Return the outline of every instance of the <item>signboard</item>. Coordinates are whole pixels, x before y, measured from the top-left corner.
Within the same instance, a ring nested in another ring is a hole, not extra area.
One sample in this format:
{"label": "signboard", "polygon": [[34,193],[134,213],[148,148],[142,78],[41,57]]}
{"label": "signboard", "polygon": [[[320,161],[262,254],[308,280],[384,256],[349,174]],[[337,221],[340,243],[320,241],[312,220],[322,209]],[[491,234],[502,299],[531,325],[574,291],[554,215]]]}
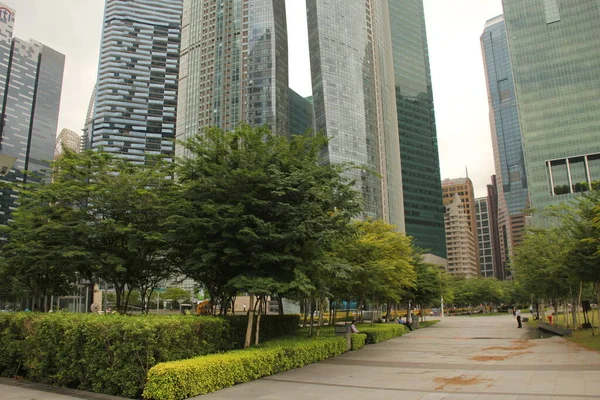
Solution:
{"label": "signboard", "polygon": [[6,7],[0,5],[0,21],[7,23],[11,23],[14,19],[14,15],[12,11]]}

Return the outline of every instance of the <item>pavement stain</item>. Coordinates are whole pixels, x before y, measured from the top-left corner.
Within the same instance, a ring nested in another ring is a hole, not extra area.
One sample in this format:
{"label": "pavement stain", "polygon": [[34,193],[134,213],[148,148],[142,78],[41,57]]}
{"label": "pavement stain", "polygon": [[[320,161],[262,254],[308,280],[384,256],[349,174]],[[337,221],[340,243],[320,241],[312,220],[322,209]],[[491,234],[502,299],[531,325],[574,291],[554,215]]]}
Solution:
{"label": "pavement stain", "polygon": [[470,377],[464,375],[452,377],[444,378],[446,377],[438,377],[433,380],[439,385],[434,390],[443,390],[447,386],[454,386],[459,387],[470,386],[487,383],[490,384],[494,381],[490,379],[480,378],[476,376]]}

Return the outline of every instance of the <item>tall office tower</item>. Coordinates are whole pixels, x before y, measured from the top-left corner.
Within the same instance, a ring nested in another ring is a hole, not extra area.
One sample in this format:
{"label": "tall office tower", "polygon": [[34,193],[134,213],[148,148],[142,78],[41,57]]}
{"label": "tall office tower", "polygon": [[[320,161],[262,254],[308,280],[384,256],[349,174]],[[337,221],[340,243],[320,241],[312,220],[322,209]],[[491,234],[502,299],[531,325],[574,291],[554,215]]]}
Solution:
{"label": "tall office tower", "polygon": [[[513,249],[519,244],[523,237],[525,224],[525,214],[523,210],[527,209],[528,187],[519,120],[513,73],[509,52],[508,41],[504,17],[501,15],[486,22],[481,41],[488,93],[489,114],[498,192],[498,226],[501,246],[502,270],[507,271],[506,267],[513,253]],[[503,273],[504,278],[508,276]]]}
{"label": "tall office tower", "polygon": [[[1,180],[13,182],[25,182],[29,179],[39,179],[53,160],[65,58],[64,55],[34,40],[27,41],[12,37],[14,20],[14,11],[0,3],[0,103],[1,107],[0,134],[0,153],[2,159],[9,158],[14,162],[0,175]],[[0,189],[0,224],[6,224],[10,219],[11,213],[17,207],[18,194],[8,189]],[[29,171],[26,175],[23,171]]]}
{"label": "tall office tower", "polygon": [[93,125],[88,134],[90,148],[111,153],[135,163],[145,163],[150,156],[160,155],[173,156],[174,148],[181,25],[182,0],[106,0],[94,110]]}
{"label": "tall office tower", "polygon": [[82,143],[81,136],[74,131],[66,128],[63,128],[57,137],[56,142],[54,154],[54,160],[63,153],[63,147],[71,150],[75,152],[80,152]]}
{"label": "tall office tower", "polygon": [[97,85],[95,85],[91,95],[87,111],[83,129],[82,130],[81,143],[80,147],[82,151],[91,149],[91,137],[90,133],[93,129],[94,115],[94,110],[95,100],[97,89]]}
{"label": "tall office tower", "polygon": [[363,217],[378,218],[396,225],[399,231],[405,232],[400,155],[396,107],[390,20],[387,2],[373,0],[359,1],[333,0],[327,1],[307,0],[307,8],[310,57],[316,130],[324,132],[331,140],[323,155],[323,161],[332,163],[349,162],[365,167],[363,171],[355,170],[347,174],[356,182],[356,189],[362,193],[364,210]]}
{"label": "tall office tower", "polygon": [[465,205],[461,199],[459,193],[453,193],[451,200],[446,207],[445,220],[445,231],[447,251],[447,273],[460,274],[470,277],[474,277],[479,275],[477,251],[475,246],[476,242],[476,235],[471,229],[471,223],[470,218],[465,209]]}
{"label": "tall office tower", "polygon": [[479,251],[480,274],[484,277],[488,278],[495,277],[496,264],[494,264],[493,249],[493,233],[491,230],[491,217],[490,219],[491,203],[488,197],[480,197],[475,199],[475,206],[477,221],[477,236]]}
{"label": "tall office tower", "polygon": [[302,134],[309,130],[314,130],[314,113],[313,104],[308,99],[304,98],[291,89],[288,89],[288,95],[289,105],[288,109],[289,121],[289,134]]}
{"label": "tall office tower", "polygon": [[487,196],[489,205],[488,212],[490,229],[492,244],[492,251],[493,263],[495,267],[494,273],[496,278],[502,280],[506,280],[506,266],[502,263],[500,230],[498,223],[498,191],[496,174],[491,176],[491,183],[487,185]]}
{"label": "tall office tower", "polygon": [[[600,89],[600,53],[598,43],[600,35],[600,3],[596,0],[503,0],[504,14],[515,85],[531,205],[536,210],[571,199],[575,193],[588,190],[592,183],[600,180],[600,98],[598,94]],[[534,213],[533,224],[543,224],[544,220]]]}
{"label": "tall office tower", "polygon": [[[461,198],[463,213],[467,216],[469,223],[469,228],[472,234],[473,245],[478,255],[479,252],[477,238],[477,222],[475,210],[475,202],[473,185],[471,180],[468,178],[446,179],[442,180],[443,203],[446,208],[451,203],[452,203],[456,194]],[[479,268],[479,258],[476,259],[477,268]],[[446,238],[446,242],[448,243],[448,238]],[[446,235],[448,232],[446,228]]]}
{"label": "tall office tower", "polygon": [[406,233],[414,238],[418,246],[439,257],[446,258],[444,219],[444,207],[442,199],[440,168],[428,50],[423,4],[423,0],[388,0],[394,65],[395,84],[402,170],[402,179]]}
{"label": "tall office tower", "polygon": [[[242,121],[254,126],[267,125],[274,132],[288,135],[288,51],[285,0],[184,0],[177,128],[177,140],[184,140],[201,132],[204,127],[216,126],[226,130],[233,129]],[[177,155],[185,155],[185,150],[177,145]]]}

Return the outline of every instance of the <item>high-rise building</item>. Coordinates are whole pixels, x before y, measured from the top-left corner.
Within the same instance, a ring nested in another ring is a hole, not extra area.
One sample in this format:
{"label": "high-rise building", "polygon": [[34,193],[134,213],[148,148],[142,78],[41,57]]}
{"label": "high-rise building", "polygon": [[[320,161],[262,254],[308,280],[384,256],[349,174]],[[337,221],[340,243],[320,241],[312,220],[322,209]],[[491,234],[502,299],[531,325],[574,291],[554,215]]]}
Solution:
{"label": "high-rise building", "polygon": [[[504,14],[521,131],[531,208],[539,209],[571,199],[574,194],[588,190],[594,181],[600,181],[600,74],[598,70],[600,55],[598,40],[600,36],[600,3],[596,0],[503,0]],[[534,213],[533,224],[544,224],[545,220]],[[510,97],[511,86],[501,88],[506,94]]]}
{"label": "high-rise building", "polygon": [[475,206],[477,221],[477,236],[479,251],[479,256],[480,274],[484,277],[488,278],[495,277],[495,269],[493,253],[493,233],[491,229],[490,215],[491,205],[488,196],[484,197],[475,198]]}
{"label": "high-rise building", "polygon": [[93,119],[93,124],[88,133],[89,147],[114,154],[135,163],[144,163],[151,157],[158,155],[172,156],[174,151],[181,26],[182,0],[106,0]]}
{"label": "high-rise building", "polygon": [[289,121],[289,134],[302,134],[309,130],[314,130],[314,111],[312,103],[308,99],[304,98],[291,89],[288,89],[288,95],[289,105],[288,109]]}
{"label": "high-rise building", "polygon": [[[455,195],[458,195],[461,201],[463,213],[467,216],[469,224],[469,228],[472,234],[473,247],[478,255],[479,252],[477,238],[477,221],[476,217],[474,191],[472,182],[467,176],[466,178],[446,179],[442,180],[443,204],[446,207],[454,201]],[[476,261],[477,268],[479,268],[479,259],[477,256]],[[446,235],[448,234],[448,230],[446,228]],[[446,238],[446,242],[448,243],[448,238]]]}
{"label": "high-rise building", "polygon": [[[528,186],[516,95],[504,17],[501,15],[486,22],[481,41],[488,93],[489,112],[498,194],[498,225],[501,248],[502,270],[507,271],[506,267],[515,248],[522,239],[524,233],[525,219],[525,211],[528,207]],[[508,276],[503,272],[504,277]]]}
{"label": "high-rise building", "polygon": [[488,212],[492,244],[492,250],[493,264],[495,267],[494,273],[496,278],[502,280],[506,280],[506,267],[502,261],[503,259],[501,254],[502,248],[500,244],[501,242],[500,231],[498,223],[498,191],[496,175],[492,175],[491,179],[491,183],[487,185],[487,195],[489,207]]}
{"label": "high-rise building", "polygon": [[75,152],[80,152],[81,148],[82,141],[81,136],[74,131],[66,128],[63,128],[57,137],[56,142],[54,154],[54,160],[63,153],[63,147]]}
{"label": "high-rise building", "polygon": [[[0,176],[1,180],[13,182],[25,182],[29,179],[38,179],[49,167],[54,155],[55,143],[65,59],[64,55],[34,40],[27,41],[13,37],[14,11],[0,3],[0,155],[13,161]],[[0,224],[6,224],[17,205],[18,193],[8,189],[0,189]]]}
{"label": "high-rise building", "polygon": [[[201,132],[204,127],[216,126],[229,131],[243,121],[253,126],[267,125],[274,132],[288,135],[288,51],[285,0],[184,0],[178,110],[177,139],[184,140]],[[177,150],[178,155],[185,155],[185,149],[178,145]]]}
{"label": "high-rise building", "polygon": [[423,0],[388,0],[395,82],[395,90],[401,155],[402,179],[406,233],[414,238],[416,245],[439,257],[446,258],[444,219],[439,158],[427,40],[423,4]]}
{"label": "high-rise building", "polygon": [[316,130],[324,132],[331,140],[323,155],[323,162],[333,163],[352,162],[365,168],[348,172],[348,176],[356,182],[356,189],[361,192],[364,210],[363,217],[382,219],[396,225],[400,231],[405,231],[399,142],[391,32],[388,2],[372,0],[360,1],[334,0],[325,1],[307,0],[307,13],[310,57]]}
{"label": "high-rise building", "polygon": [[475,246],[476,242],[475,235],[471,229],[470,218],[465,210],[464,204],[460,197],[459,193],[453,193],[451,200],[446,207],[445,220],[445,229],[448,265],[447,272],[453,274],[460,274],[469,277],[479,276],[477,251]]}

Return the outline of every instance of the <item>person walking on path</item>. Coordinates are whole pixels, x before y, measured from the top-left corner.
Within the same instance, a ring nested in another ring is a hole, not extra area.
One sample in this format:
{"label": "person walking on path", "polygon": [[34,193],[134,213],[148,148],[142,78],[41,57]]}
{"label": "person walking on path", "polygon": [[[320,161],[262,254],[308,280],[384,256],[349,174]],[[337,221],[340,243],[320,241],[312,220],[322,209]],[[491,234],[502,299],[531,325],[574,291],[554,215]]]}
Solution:
{"label": "person walking on path", "polygon": [[522,328],[521,317],[521,313],[520,309],[517,309],[516,312],[516,317],[518,325],[518,328]]}

